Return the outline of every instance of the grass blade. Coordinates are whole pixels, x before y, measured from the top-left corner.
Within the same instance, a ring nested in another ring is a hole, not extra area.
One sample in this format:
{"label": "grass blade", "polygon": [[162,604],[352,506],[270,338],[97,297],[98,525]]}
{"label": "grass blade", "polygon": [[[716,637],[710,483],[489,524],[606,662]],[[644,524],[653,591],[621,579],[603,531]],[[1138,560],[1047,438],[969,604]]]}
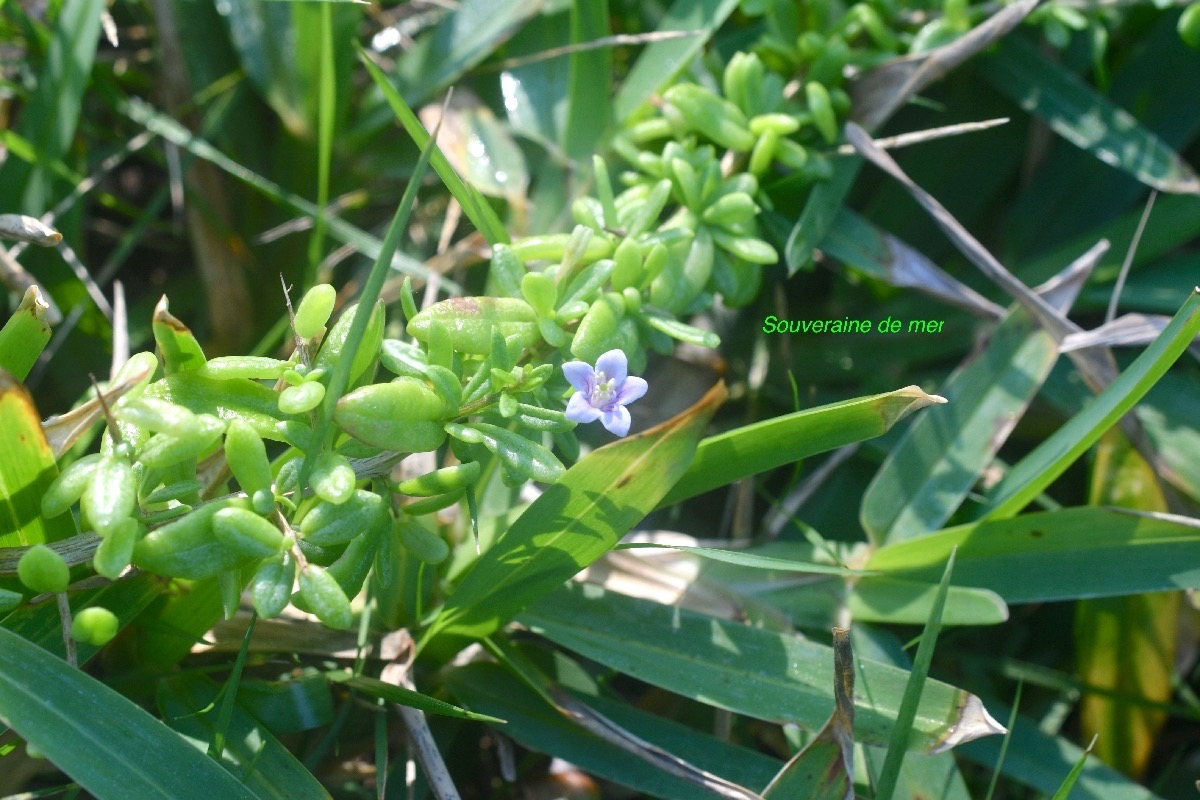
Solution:
{"label": "grass blade", "polygon": [[[550,705],[527,684],[496,663],[476,662],[454,670],[447,675],[448,686],[463,703],[509,720],[503,731],[530,749],[562,758],[591,774],[610,780],[652,797],[679,798],[716,797],[677,776],[666,773],[646,761],[582,729]],[[751,749],[733,745],[684,725],[612,699],[573,691],[571,695],[580,705],[584,703],[626,730],[637,732],[638,737],[693,764],[702,764],[725,780],[747,787],[765,786],[783,764]]]}
{"label": "grass blade", "polygon": [[[435,143],[433,147],[432,166],[474,225],[490,244],[510,242],[507,232],[499,218],[484,197],[472,186],[464,182]],[[425,148],[430,140],[429,135],[412,109],[382,71],[368,56],[365,52],[360,50],[358,55],[377,86],[383,93],[389,105],[409,135],[419,147]]]}
{"label": "grass blade", "polygon": [[1017,514],[1056,479],[1143,397],[1184,351],[1200,332],[1200,288],[1195,288],[1163,333],[1082,412],[1077,415],[1013,467],[988,498],[992,507],[986,514],[989,520],[1006,519]]}
{"label": "grass blade", "polygon": [[[236,704],[231,704],[227,718],[222,724],[227,733],[228,744],[216,761],[232,775],[241,779],[254,796],[263,800],[322,800],[331,796],[321,784],[272,734],[264,725]],[[203,751],[205,741],[215,738],[213,713],[196,713],[196,709],[208,708],[216,702],[220,690],[213,682],[197,673],[175,675],[161,683],[156,697],[160,712],[172,728],[196,746],[198,753]]]}
{"label": "grass blade", "polygon": [[890,738],[886,757],[876,787],[875,800],[891,800],[906,752],[936,644],[942,625],[942,615],[953,570],[956,553],[952,550],[943,572],[942,579],[919,645]]}
{"label": "grass blade", "polygon": [[[796,722],[816,730],[827,720],[832,699],[832,648],[785,633],[756,628],[671,606],[624,596],[592,585],[567,584],[523,613],[520,621],[563,647],[638,679],[704,703],[768,721]],[[941,752],[973,738],[1000,732],[976,696],[933,679],[927,683],[912,731],[911,747],[924,752]],[[860,658],[855,720],[856,741],[884,745],[895,722],[908,671]]]}
{"label": "grass blade", "polygon": [[[138,98],[124,98],[115,103],[121,113],[172,143],[209,162],[250,186],[265,196],[313,219],[327,213],[322,208],[235,162],[208,142],[194,135],[181,124]],[[327,218],[330,236],[368,256],[377,258],[383,250],[383,244],[379,239],[338,217]],[[427,277],[428,271],[424,264],[402,253],[392,251],[391,262],[395,269],[419,277]],[[450,291],[461,291],[457,284],[443,277],[441,284]]]}
{"label": "grass blade", "polygon": [[163,798],[167,800],[210,800],[214,798],[254,798],[254,794],[207,756],[125,697],[5,628],[0,628],[0,714],[21,737],[34,744],[55,764],[94,796],[101,798]]}
{"label": "grass blade", "polygon": [[36,89],[22,111],[16,130],[37,149],[39,165],[33,166],[19,159],[8,159],[0,168],[0,208],[7,212],[18,210],[36,217],[48,208],[54,193],[52,186],[54,179],[49,169],[43,165],[58,161],[67,154],[78,126],[83,96],[88,84],[100,37],[100,15],[105,6],[104,0],[66,0],[59,9]]}
{"label": "grass blade", "polygon": [[[435,146],[435,137],[431,135],[425,143],[395,214],[388,228],[379,254],[363,286],[358,299],[358,307],[363,313],[356,314],[344,345],[344,353],[356,353],[365,333],[385,281],[389,274],[392,255],[397,251],[413,209],[416,197]],[[304,487],[328,434],[336,405],[348,386],[354,358],[341,358],[334,365],[320,411],[315,421],[312,442],[314,446],[308,448],[299,475],[299,484]]]}
{"label": "grass blade", "polygon": [[1005,38],[996,53],[981,61],[980,70],[992,85],[1027,111],[1041,118],[1052,130],[1077,147],[1086,150],[1103,162],[1126,172],[1148,186],[1169,193],[1200,194],[1200,178],[1183,159],[1152,132],[1143,127],[1134,116],[1095,91],[1070,72],[1045,58],[1035,47],[1019,36]]}
{"label": "grass blade", "polygon": [[[1200,570],[1193,555],[1200,540],[1200,524],[1192,518],[1131,512],[1120,509],[1088,506],[964,524],[917,539],[886,545],[871,555],[864,568],[912,580],[936,581],[939,565],[957,548],[956,584],[991,589],[1011,604],[1111,596],[1200,587]],[[864,585],[874,579],[862,578]]]}
{"label": "grass blade", "polygon": [[774,418],[732,430],[702,441],[688,470],[657,507],[665,507],[747,476],[758,473],[854,442],[881,435],[910,413],[932,404],[946,402],[941,397],[928,395],[915,385],[892,392],[849,400]]}
{"label": "grass blade", "polygon": [[1058,357],[1058,348],[1051,336],[1035,324],[1025,309],[1015,308],[992,335],[986,349],[954,371],[938,391],[951,402],[937,414],[924,414],[915,419],[886,457],[863,496],[859,519],[873,542],[899,541],[924,535],[943,526],[965,498],[1008,437],[1049,374]]}

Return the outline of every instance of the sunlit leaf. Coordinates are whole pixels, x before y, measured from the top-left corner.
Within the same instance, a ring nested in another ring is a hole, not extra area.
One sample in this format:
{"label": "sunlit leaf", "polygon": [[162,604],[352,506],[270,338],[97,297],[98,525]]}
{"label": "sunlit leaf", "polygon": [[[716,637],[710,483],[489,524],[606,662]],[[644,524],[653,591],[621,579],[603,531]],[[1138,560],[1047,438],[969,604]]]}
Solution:
{"label": "sunlit leaf", "polygon": [[707,423],[726,395],[720,384],[689,410],[643,433],[626,438],[588,454],[529,506],[498,542],[481,557],[467,573],[421,641],[423,645],[432,641],[441,653],[449,653],[474,638],[486,636],[537,599],[553,590],[614,546],[621,537],[651,511],[686,468]]}

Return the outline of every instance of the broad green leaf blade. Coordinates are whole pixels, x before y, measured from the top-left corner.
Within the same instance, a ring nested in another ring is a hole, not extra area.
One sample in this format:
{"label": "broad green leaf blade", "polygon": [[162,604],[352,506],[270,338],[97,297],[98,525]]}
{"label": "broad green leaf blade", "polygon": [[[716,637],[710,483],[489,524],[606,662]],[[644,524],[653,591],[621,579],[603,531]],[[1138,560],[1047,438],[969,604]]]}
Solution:
{"label": "broad green leaf blade", "polygon": [[618,545],[614,550],[665,548],[694,554],[705,558],[746,567],[784,572],[791,572],[861,577],[871,574],[860,571],[832,565],[812,563],[761,555],[750,551],[739,551],[684,545],[644,542],[635,542]]}
{"label": "broad green leaf blade", "polygon": [[1154,342],[1082,412],[1077,415],[1012,468],[990,495],[991,510],[987,514],[988,519],[999,520],[1015,515],[1045,489],[1142,398],[1200,333],[1200,287],[1193,289],[1177,314]]}
{"label": "broad green leaf blade", "polygon": [[854,800],[854,742],[853,733],[854,711],[854,658],[848,629],[833,628],[833,636],[835,709],[829,719],[815,738],[791,759],[763,792],[763,797],[772,800],[784,800],[803,797],[813,800]]}
{"label": "broad green leaf blade", "polygon": [[[559,644],[579,654],[644,681],[701,702],[765,720],[796,723],[815,730],[828,718],[833,702],[831,648],[797,638],[793,633],[782,634],[605,591],[596,586],[569,584],[525,611],[519,621]],[[977,737],[1001,731],[975,696],[943,683],[931,680],[926,686],[910,743],[917,750],[938,752]],[[855,731],[859,743],[884,744],[895,721],[908,671],[860,658]]]}
{"label": "broad green leaf blade", "polygon": [[[1075,608],[1075,655],[1079,678],[1086,685],[1115,693],[1085,691],[1080,701],[1081,741],[1097,736],[1094,752],[1101,761],[1131,776],[1143,776],[1167,716],[1164,710],[1148,706],[1170,702],[1178,641],[1181,592],[1170,592],[1080,601]],[[1119,430],[1112,430],[1101,440],[1093,466],[1091,503],[1107,503],[1145,511],[1165,511],[1169,508],[1153,470]]]}
{"label": "broad green leaf blade", "polygon": [[1200,503],[1200,460],[1194,456],[1200,451],[1200,428],[1193,423],[1200,418],[1200,393],[1195,392],[1194,377],[1181,371],[1164,375],[1135,411],[1145,430],[1155,452],[1167,466],[1169,473],[1162,476]]}
{"label": "broad green leaf blade", "polygon": [[[855,621],[900,624],[921,624],[928,619],[937,590],[936,586],[925,582],[904,580],[885,576],[869,577],[855,583],[849,590],[846,600],[847,607]],[[949,625],[994,625],[1007,621],[1009,617],[1008,607],[1002,598],[993,591],[961,586],[950,586],[942,624]]]}
{"label": "broad green leaf blade", "polygon": [[26,290],[19,306],[0,330],[0,368],[6,371],[18,381],[24,381],[51,338],[51,330],[46,317],[50,307],[39,288],[35,284]]}
{"label": "broad green leaf blade", "polygon": [[671,491],[658,505],[665,507],[747,476],[761,472],[848,444],[881,435],[910,413],[931,404],[945,402],[941,397],[928,395],[915,385],[893,392],[849,400],[783,416],[735,429],[703,440],[698,447],[691,466]]}
{"label": "broad green leaf blade", "polygon": [[59,473],[52,449],[44,433],[38,412],[31,397],[23,385],[6,372],[0,369],[0,451],[3,455],[0,465],[0,546],[8,547],[25,546],[61,540],[75,534],[74,524],[69,513],[48,520],[41,516],[41,499],[49,485]]}
{"label": "broad green leaf blade", "polygon": [[671,81],[690,64],[694,57],[703,50],[714,32],[738,6],[737,0],[676,0],[658,24],[657,33],[686,32],[685,36],[654,42],[643,50],[617,94],[615,101],[615,114],[618,125],[623,123],[657,92]]}
{"label": "broad green leaf blade", "polygon": [[369,696],[428,712],[459,719],[493,723],[505,723],[504,719],[465,710],[446,702],[412,690],[374,678],[342,672],[333,671],[325,674],[329,680],[360,692]]}
{"label": "broad green leaf blade", "polygon": [[[684,800],[710,800],[716,795],[658,769],[652,765],[580,728],[552,707],[522,681],[494,663],[476,662],[453,670],[446,679],[450,689],[460,701],[509,721],[502,730],[526,747],[562,758],[589,772],[651,796]],[[606,697],[572,695],[635,735],[692,763],[702,765],[723,778],[749,788],[763,787],[781,766],[778,761],[751,750],[729,744],[677,723]]]}
{"label": "broad green leaf blade", "polygon": [[[454,197],[459,202],[467,216],[490,245],[510,241],[506,230],[493,209],[480,192],[471,185],[464,182],[451,165],[444,154],[435,144],[431,162],[433,168]],[[382,71],[364,52],[360,51],[360,58],[376,85],[382,92],[392,110],[416,145],[423,149],[431,137],[412,109]]]}
{"label": "broad green leaf blade", "polygon": [[612,548],[623,535],[649,513],[684,471],[711,416],[727,396],[721,383],[687,411],[639,435],[628,437],[590,453],[540,496],[469,570],[421,641],[421,648],[433,641],[440,653],[448,656],[472,639],[489,635],[531,603],[552,591]]}
{"label": "broad green leaf blade", "polygon": [[1009,604],[1110,596],[1200,587],[1200,568],[1194,556],[1200,537],[1200,524],[1190,518],[1143,514],[1102,507],[1079,507],[952,527],[923,538],[886,545],[873,554],[864,568],[907,579],[936,581],[945,560],[956,546],[958,550],[954,583],[993,590]]}
{"label": "broad green leaf blade", "polygon": [[34,146],[39,155],[36,167],[20,159],[9,158],[0,168],[0,209],[6,212],[20,212],[39,217],[49,207],[54,194],[52,172],[46,165],[59,161],[70,149],[79,121],[83,95],[87,87],[100,37],[100,13],[105,7],[103,0],[67,0],[58,6],[57,15],[36,87],[28,103],[24,104],[16,128],[17,132]]}
{"label": "broad green leaf blade", "polygon": [[[210,763],[219,764],[233,776],[240,776],[253,796],[262,800],[299,800],[311,798],[329,798],[330,794],[314,776],[257,720],[235,704],[225,731],[226,744],[220,757]],[[217,702],[221,687],[201,675],[190,673],[175,676],[160,683],[157,695],[159,710],[169,725],[196,748],[202,754],[215,734],[216,710],[197,713]]]}
{"label": "broad green leaf blade", "polygon": [[317,729],[333,723],[335,712],[331,688],[325,676],[311,669],[281,675],[279,680],[243,678],[238,689],[237,698],[239,706],[277,735]]}
{"label": "broad green leaf blade", "polygon": [[1005,441],[1048,376],[1059,354],[1054,338],[1034,323],[1029,313],[1017,307],[995,331],[986,349],[957,368],[938,390],[950,403],[936,414],[924,414],[915,419],[889,453],[864,494],[859,521],[875,544],[914,538],[941,528],[956,510]]}
{"label": "broad green leaf blade", "polygon": [[41,750],[52,762],[99,800],[122,800],[133,797],[172,800],[256,797],[253,793],[199,750],[125,697],[8,630],[0,626],[0,714],[18,734]]}
{"label": "broad green leaf blade", "polygon": [[1016,36],[1005,38],[995,54],[981,60],[979,68],[992,85],[1027,111],[1036,115],[1063,138],[1109,165],[1129,173],[1145,184],[1163,192],[1200,194],[1200,179],[1188,164],[1154,134],[1140,125],[1135,117],[1092,89],[1067,70],[1043,57],[1033,45]]}

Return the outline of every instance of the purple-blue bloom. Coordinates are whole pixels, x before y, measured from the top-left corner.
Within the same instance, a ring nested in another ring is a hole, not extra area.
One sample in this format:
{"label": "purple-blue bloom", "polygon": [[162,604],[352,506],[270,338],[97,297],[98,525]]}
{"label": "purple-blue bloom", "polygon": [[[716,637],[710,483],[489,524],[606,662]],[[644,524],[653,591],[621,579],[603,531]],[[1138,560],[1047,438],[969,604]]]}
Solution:
{"label": "purple-blue bloom", "polygon": [[564,374],[576,391],[570,399],[565,414],[566,418],[577,423],[587,423],[599,419],[607,430],[618,436],[624,436],[628,433],[631,422],[630,415],[625,406],[643,396],[648,389],[648,384],[643,378],[626,375],[628,366],[626,355],[618,348],[602,354],[597,360],[595,370],[585,362],[577,361],[568,362],[563,365]]}

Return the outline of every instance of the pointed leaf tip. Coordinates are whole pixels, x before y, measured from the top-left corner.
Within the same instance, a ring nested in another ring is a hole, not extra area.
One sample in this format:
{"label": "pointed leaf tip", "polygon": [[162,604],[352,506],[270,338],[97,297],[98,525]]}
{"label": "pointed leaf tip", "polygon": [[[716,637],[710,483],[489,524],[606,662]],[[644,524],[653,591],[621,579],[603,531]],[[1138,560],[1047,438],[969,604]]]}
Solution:
{"label": "pointed leaf tip", "polygon": [[885,426],[890,429],[893,425],[914,412],[931,405],[948,403],[947,399],[939,395],[930,395],[916,385],[910,385],[892,393],[896,400],[908,399],[909,403],[890,403],[882,405],[880,409],[884,417]]}
{"label": "pointed leaf tip", "polygon": [[1007,729],[991,716],[978,697],[973,694],[967,694],[958,716],[958,722],[950,727],[948,734],[930,753],[935,754],[946,752],[959,745],[987,736],[1007,733]]}

